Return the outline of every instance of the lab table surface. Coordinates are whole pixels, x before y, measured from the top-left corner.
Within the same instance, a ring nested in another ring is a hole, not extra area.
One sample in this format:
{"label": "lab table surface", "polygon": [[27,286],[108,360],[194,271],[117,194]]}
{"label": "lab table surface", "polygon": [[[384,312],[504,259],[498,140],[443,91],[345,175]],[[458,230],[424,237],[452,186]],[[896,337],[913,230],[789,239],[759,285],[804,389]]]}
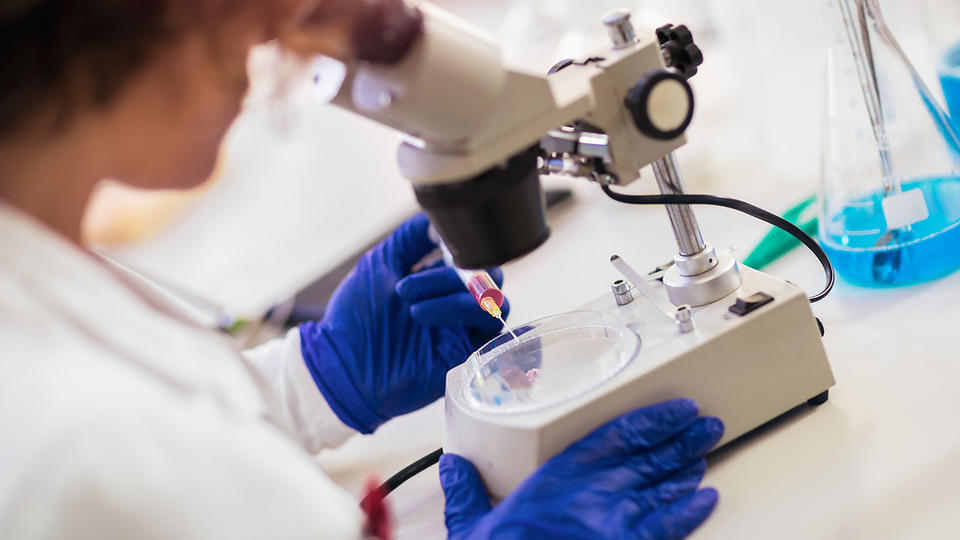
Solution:
{"label": "lab table surface", "polygon": [[[954,536],[960,502],[960,427],[950,420],[960,409],[960,392],[956,391],[960,362],[952,336],[960,314],[960,273],[933,283],[903,289],[879,290],[856,288],[841,281],[828,299],[813,306],[826,328],[825,343],[837,381],[826,404],[819,407],[803,406],[712,454],[704,483],[718,488],[722,498],[717,510],[693,538],[926,538]],[[570,309],[606,292],[614,274],[608,266],[611,252],[653,268],[669,251],[672,238],[660,222],[667,222],[662,209],[619,208],[598,196],[593,186],[578,186],[573,202],[551,221],[555,236],[533,256],[507,266],[505,290],[516,308],[510,318],[514,323]],[[442,435],[442,402],[422,411],[394,420],[373,436],[358,438],[321,459],[337,478],[355,489],[370,470],[386,476],[438,446]],[[398,538],[441,538],[443,499],[435,466],[395,491],[390,498],[399,520]],[[821,278],[809,253],[799,249],[769,268],[769,272],[814,289]],[[711,228],[704,227],[704,235],[711,239],[710,229],[735,216],[711,215]],[[567,291],[560,299],[554,292]]]}
{"label": "lab table surface", "polygon": [[[813,308],[826,327],[825,343],[837,381],[825,406],[799,410],[719,451],[712,459],[704,482],[719,489],[722,502],[695,538],[762,538],[941,537],[954,535],[960,501],[960,427],[951,420],[960,410],[960,362],[953,337],[960,315],[960,273],[932,283],[892,290],[861,289],[839,282],[833,294]],[[289,293],[329,268],[414,208],[406,186],[389,163],[395,138],[367,124],[353,125],[336,112],[315,121],[347,123],[362,145],[318,129],[312,134],[332,151],[382,153],[382,158],[361,167],[349,162],[336,168],[320,161],[292,165],[287,153],[281,169],[303,180],[292,193],[277,193],[277,184],[260,188],[267,163],[233,167],[231,180],[215,188],[183,222],[148,245],[130,250],[129,256],[169,279],[243,309]],[[639,268],[651,268],[669,259],[676,248],[663,208],[622,206],[605,198],[595,184],[550,179],[546,185],[571,188],[575,195],[550,215],[552,238],[535,253],[505,266],[505,291],[514,307],[509,320],[513,325],[577,307],[609,291],[609,283],[617,277],[608,260],[616,252]],[[321,463],[337,481],[357,495],[369,473],[384,478],[441,445],[442,402],[420,411],[388,422],[373,436],[358,437],[320,456]],[[737,195],[777,211],[804,197],[816,183],[778,170],[779,184],[766,183],[755,168],[712,160],[703,166],[702,149],[684,148],[679,153],[692,190]],[[400,539],[443,538],[443,499],[434,466],[391,494]],[[728,210],[704,208],[697,211],[706,239],[719,247],[735,246],[740,259],[766,229],[764,225]],[[811,254],[798,249],[767,269],[813,292],[822,284],[822,273]],[[239,243],[232,264],[218,259],[191,232],[203,224],[208,240]],[[257,123],[247,117],[232,137],[234,149],[259,144],[249,133]],[[260,209],[269,204],[270,214],[231,222],[223,217]],[[351,213],[364,207],[379,220],[360,220]],[[236,193],[259,201],[237,209]],[[323,220],[318,220],[309,204],[323,205]],[[652,189],[649,171],[636,189]],[[332,183],[323,176],[349,177],[351,183]],[[382,169],[376,181],[364,177]],[[268,234],[277,225],[288,232]],[[300,212],[280,212],[284,204]],[[339,198],[340,206],[324,198]]]}
{"label": "lab table surface", "polygon": [[[761,538],[942,537],[954,535],[960,501],[960,427],[952,420],[960,410],[960,361],[954,339],[960,316],[960,273],[932,283],[894,290],[861,289],[839,282],[833,294],[813,308],[826,327],[825,343],[837,380],[827,403],[819,408],[802,409],[719,451],[712,459],[704,482],[720,490],[722,502],[695,538]],[[302,188],[307,193],[275,195],[288,205],[304,205],[316,191],[316,204],[343,193],[347,202],[338,216],[335,203],[324,207],[326,221],[309,226],[311,211],[303,208],[299,223],[286,212],[230,225],[230,232],[208,223],[205,235],[230,241],[239,227],[251,230],[238,247],[240,261],[228,264],[212,257],[190,232],[209,218],[223,224],[222,215],[237,211],[229,194],[254,187],[232,184],[219,187],[202,202],[207,212],[197,211],[152,244],[131,250],[131,257],[176,282],[240,306],[264,304],[271,294],[280,297],[327,269],[414,208],[402,180],[392,170],[377,181],[386,186],[381,193],[357,180],[362,198],[344,185]],[[547,183],[572,188],[575,195],[549,216],[553,236],[538,252],[505,266],[505,291],[514,307],[509,319],[513,325],[577,307],[608,292],[615,275],[608,258],[616,252],[639,268],[651,268],[669,259],[676,247],[663,208],[623,206],[606,199],[594,184],[552,180]],[[371,472],[382,479],[441,445],[442,402],[387,423],[373,436],[357,437],[336,450],[323,453],[318,459],[335,479],[355,494]],[[681,165],[689,161],[693,190],[737,195],[772,209],[785,208],[805,195],[810,184],[789,181],[772,188],[735,167],[725,169],[712,162],[710,175],[697,168],[697,153],[680,150]],[[401,486],[389,497],[397,517],[399,539],[441,538],[443,500],[435,466]],[[766,229],[764,225],[725,209],[698,209],[705,238],[719,247],[736,246],[740,259]],[[798,249],[767,270],[812,292],[823,283],[820,269],[812,255]],[[364,126],[355,128],[389,157],[394,140]],[[382,204],[378,226],[351,216],[347,209]],[[271,229],[268,219],[289,222],[286,241],[259,231]],[[740,178],[738,186],[725,186],[723,178]],[[235,176],[262,174],[264,165]],[[359,174],[343,166],[337,174]],[[354,227],[333,229],[336,223],[349,223]],[[640,184],[650,190],[649,173]],[[365,169],[390,167],[379,162]],[[233,142],[242,147],[242,133]],[[192,267],[206,265],[207,273]]]}

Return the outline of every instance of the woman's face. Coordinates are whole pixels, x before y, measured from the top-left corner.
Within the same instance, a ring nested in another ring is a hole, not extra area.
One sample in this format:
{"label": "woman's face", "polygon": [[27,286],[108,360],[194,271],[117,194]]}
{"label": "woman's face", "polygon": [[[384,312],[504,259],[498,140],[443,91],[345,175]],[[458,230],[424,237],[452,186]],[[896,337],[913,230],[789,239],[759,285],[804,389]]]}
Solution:
{"label": "woman's face", "polygon": [[246,59],[250,46],[267,39],[266,26],[247,13],[233,15],[213,25],[202,25],[185,31],[176,41],[163,45],[149,62],[125,87],[107,109],[99,112],[108,119],[104,122],[110,135],[109,151],[117,158],[116,171],[110,173],[126,183],[149,189],[193,187],[207,178],[213,169],[221,140],[238,113],[247,88]]}
{"label": "woman's face", "polygon": [[174,43],[166,45],[140,74],[131,81],[108,112],[113,118],[110,124],[117,127],[109,150],[121,158],[114,176],[127,183],[148,189],[193,187],[206,179],[214,167],[221,141],[240,110],[248,85],[246,63],[250,47],[277,37],[280,32],[303,53],[325,53],[343,57],[348,51],[347,32],[337,32],[337,22],[310,18],[308,23],[294,27],[303,16],[303,3],[295,0],[253,2],[258,7],[244,8],[217,21],[216,28],[200,27],[188,31]]}

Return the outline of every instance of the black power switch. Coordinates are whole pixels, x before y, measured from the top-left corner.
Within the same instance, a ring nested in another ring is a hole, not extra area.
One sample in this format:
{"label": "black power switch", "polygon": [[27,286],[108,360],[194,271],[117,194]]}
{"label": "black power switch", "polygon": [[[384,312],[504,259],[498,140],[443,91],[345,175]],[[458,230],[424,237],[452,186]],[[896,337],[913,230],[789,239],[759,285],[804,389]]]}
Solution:
{"label": "black power switch", "polygon": [[758,292],[745,298],[738,298],[735,304],[729,307],[729,311],[740,316],[744,316],[765,305],[773,302],[774,298],[770,295],[762,292]]}

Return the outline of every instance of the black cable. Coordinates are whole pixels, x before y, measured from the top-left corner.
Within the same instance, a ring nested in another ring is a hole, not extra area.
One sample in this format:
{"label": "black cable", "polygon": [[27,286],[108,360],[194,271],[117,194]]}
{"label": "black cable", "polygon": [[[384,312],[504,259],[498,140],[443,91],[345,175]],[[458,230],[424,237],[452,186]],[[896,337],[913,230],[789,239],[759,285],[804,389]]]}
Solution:
{"label": "black cable", "polygon": [[366,508],[370,498],[374,496],[385,497],[406,481],[438,462],[444,450],[440,448],[421,458],[407,466],[392,476],[379,486],[378,489],[366,495],[360,504],[362,508]]}
{"label": "black cable", "polygon": [[690,194],[658,195],[629,195],[615,192],[607,186],[602,185],[603,192],[612,199],[622,203],[640,205],[705,205],[718,206],[733,209],[749,215],[781,229],[793,236],[806,246],[817,258],[823,266],[826,283],[822,291],[808,298],[811,303],[817,302],[825,298],[831,291],[835,282],[835,271],[827,255],[819,244],[815,240],[794,224],[777,215],[738,199],[726,198],[708,195]]}

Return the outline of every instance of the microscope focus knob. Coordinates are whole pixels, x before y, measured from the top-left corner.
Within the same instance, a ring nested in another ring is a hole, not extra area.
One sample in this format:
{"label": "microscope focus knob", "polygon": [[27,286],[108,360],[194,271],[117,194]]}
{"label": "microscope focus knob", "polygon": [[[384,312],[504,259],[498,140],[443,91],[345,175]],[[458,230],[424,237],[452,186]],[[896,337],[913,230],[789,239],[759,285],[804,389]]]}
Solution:
{"label": "microscope focus knob", "polygon": [[640,132],[654,139],[663,140],[670,140],[682,135],[692,121],[694,109],[694,99],[691,87],[683,76],[672,71],[652,70],[645,75],[629,90],[625,99],[625,104],[632,116],[635,124]]}
{"label": "microscope focus knob", "polygon": [[656,35],[661,48],[661,53],[667,66],[680,71],[687,80],[698,72],[698,67],[703,64],[703,55],[701,50],[694,42],[692,34],[685,25],[676,26],[668,24],[656,29]]}

